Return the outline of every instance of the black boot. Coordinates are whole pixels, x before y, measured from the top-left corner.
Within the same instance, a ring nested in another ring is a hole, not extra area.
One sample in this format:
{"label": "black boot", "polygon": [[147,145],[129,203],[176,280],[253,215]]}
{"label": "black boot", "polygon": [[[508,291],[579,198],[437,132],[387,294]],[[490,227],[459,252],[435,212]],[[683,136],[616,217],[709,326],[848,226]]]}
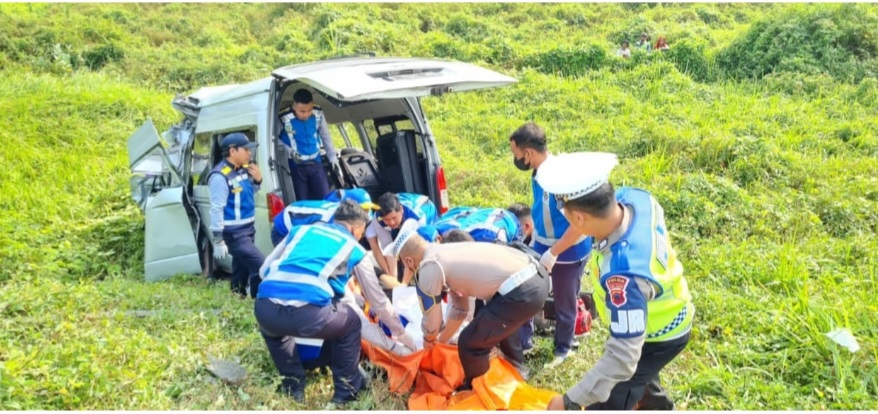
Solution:
{"label": "black boot", "polygon": [[305,392],[304,394],[305,385],[304,381],[300,381],[294,378],[286,377],[282,381],[278,387],[277,392],[287,395],[292,398],[298,403],[304,403],[305,399]]}

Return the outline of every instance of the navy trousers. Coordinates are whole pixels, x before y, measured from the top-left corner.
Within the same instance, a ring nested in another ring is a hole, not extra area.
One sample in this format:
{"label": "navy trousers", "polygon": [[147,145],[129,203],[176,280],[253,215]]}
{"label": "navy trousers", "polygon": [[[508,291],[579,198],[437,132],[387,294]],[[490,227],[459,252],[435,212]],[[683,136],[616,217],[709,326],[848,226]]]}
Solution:
{"label": "navy trousers", "polygon": [[291,160],[289,160],[290,170],[296,198],[298,201],[305,200],[321,200],[330,192],[326,171],[322,163],[317,162],[311,163],[296,164]]}
{"label": "navy trousers", "polygon": [[[555,313],[554,356],[566,356],[571,349],[574,336],[577,307],[577,302],[580,292],[581,278],[585,269],[586,259],[579,262],[555,264],[551,272],[553,297]],[[525,348],[533,348],[533,330],[532,319],[520,328],[521,346]]]}
{"label": "navy trousers", "polygon": [[259,270],[265,260],[265,256],[255,245],[255,226],[251,224],[238,229],[223,231],[223,238],[232,257],[232,272],[230,286],[232,291],[243,295],[247,294],[247,286],[249,281],[251,297],[255,298],[258,291],[258,287],[261,280],[259,276]]}
{"label": "navy trousers", "polygon": [[345,304],[335,303],[322,307],[311,305],[295,307],[276,304],[265,298],[256,299],[254,313],[264,340],[277,369],[286,382],[293,382],[303,390],[305,385],[305,369],[298,354],[293,337],[314,338],[324,339],[323,350],[329,347],[329,365],[333,376],[334,392],[333,400],[345,401],[355,399],[365,380],[358,371],[358,366],[361,349],[361,323],[359,318],[351,308]]}

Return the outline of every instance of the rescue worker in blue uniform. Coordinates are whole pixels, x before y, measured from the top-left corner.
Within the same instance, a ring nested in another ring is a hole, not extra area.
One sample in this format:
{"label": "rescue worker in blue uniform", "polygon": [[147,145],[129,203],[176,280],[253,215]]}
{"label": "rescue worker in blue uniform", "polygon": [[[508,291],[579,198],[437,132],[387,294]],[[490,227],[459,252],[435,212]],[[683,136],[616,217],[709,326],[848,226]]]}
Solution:
{"label": "rescue worker in blue uniform", "polygon": [[377,199],[377,203],[379,207],[378,216],[367,228],[365,234],[371,250],[380,269],[383,273],[399,279],[406,286],[412,276],[401,269],[395,256],[382,254],[383,250],[392,243],[397,236],[402,225],[409,220],[413,220],[421,226],[434,224],[438,218],[438,211],[430,199],[425,195],[410,193],[400,193],[396,194],[387,192]]}
{"label": "rescue worker in blue uniform", "polygon": [[232,254],[232,272],[230,284],[233,292],[246,296],[249,283],[251,297],[256,297],[259,284],[259,269],[265,257],[255,244],[255,196],[262,181],[262,176],[258,166],[251,161],[251,153],[258,144],[251,142],[243,133],[231,133],[222,140],[221,144],[224,160],[217,164],[208,177],[208,185],[210,192],[210,229],[212,234],[213,254],[216,259],[222,259],[228,254]]}
{"label": "rescue worker in blue uniform", "polygon": [[305,89],[298,89],[293,96],[294,103],[291,107],[283,109],[279,114],[282,130],[279,138],[289,152],[289,165],[293,183],[296,200],[322,200],[330,191],[326,172],[320,152],[321,143],[335,176],[340,178],[341,174],[337,154],[331,139],[327,124],[321,109],[315,108],[311,92]]}
{"label": "rescue worker in blue uniform", "polygon": [[617,163],[616,155],[607,153],[576,153],[559,155],[548,159],[539,169],[536,179],[553,197],[572,227],[583,234],[594,237],[594,256],[590,262],[595,290],[595,301],[601,320],[607,322],[610,334],[601,357],[580,382],[549,402],[548,409],[627,410],[633,409],[670,410],[675,406],[660,384],[659,372],[687,346],[695,310],[683,272],[683,267],[672,246],[662,207],[650,193],[642,189],[623,187],[615,192],[608,175]]}
{"label": "rescue worker in blue uniform", "polygon": [[[591,239],[570,228],[567,220],[556,206],[556,201],[536,180],[532,178],[533,200],[532,213],[535,229],[533,237],[533,249],[542,256],[539,262],[551,272],[552,288],[556,317],[556,327],[554,335],[554,359],[546,364],[547,368],[555,367],[564,361],[572,348],[580,346],[574,334],[581,280],[591,248]],[[548,154],[545,131],[534,122],[527,122],[511,134],[510,143],[514,165],[521,171],[533,170],[532,177],[535,176],[540,166],[552,155]],[[525,323],[521,337],[526,354],[532,347],[533,326]]]}
{"label": "rescue worker in blue uniform", "polygon": [[263,279],[254,309],[255,316],[270,354],[279,372],[283,377],[279,390],[299,401],[304,401],[305,373],[298,353],[297,338],[322,341],[322,348],[328,349],[334,387],[333,404],[342,404],[356,400],[366,384],[358,365],[361,349],[361,320],[352,307],[341,301],[351,276],[356,278],[373,310],[386,325],[397,340],[414,349],[414,345],[380,288],[365,250],[356,241],[361,237],[369,220],[369,214],[353,200],[343,200],[335,212],[330,223],[319,222],[313,225],[295,226],[267,258],[259,272]]}
{"label": "rescue worker in blue uniform", "polygon": [[373,211],[379,208],[377,204],[372,203],[371,198],[365,190],[356,187],[356,189],[338,190],[331,193],[323,200],[305,200],[293,202],[274,218],[272,226],[271,236],[272,244],[276,246],[289,233],[289,229],[296,225],[302,225],[313,224],[319,221],[330,222],[333,215],[341,200],[350,199],[354,201],[369,213],[370,219],[373,218]]}

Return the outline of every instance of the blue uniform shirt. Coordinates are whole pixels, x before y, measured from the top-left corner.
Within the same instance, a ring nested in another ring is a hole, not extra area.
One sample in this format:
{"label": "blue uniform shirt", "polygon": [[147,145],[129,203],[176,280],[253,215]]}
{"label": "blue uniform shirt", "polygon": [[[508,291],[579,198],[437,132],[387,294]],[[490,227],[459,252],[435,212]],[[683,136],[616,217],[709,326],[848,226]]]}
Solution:
{"label": "blue uniform shirt", "polygon": [[[557,205],[555,198],[549,193],[544,191],[533,176],[532,183],[534,202],[532,208],[532,215],[534,223],[534,231],[533,235],[534,245],[534,250],[538,253],[542,254],[558,241],[569,227],[569,223]],[[582,236],[577,243],[558,255],[557,263],[570,263],[582,261],[591,253],[592,237]]]}
{"label": "blue uniform shirt", "polygon": [[253,182],[246,168],[235,168],[229,161],[223,160],[211,171],[208,181],[211,205],[210,212],[210,228],[213,233],[220,233],[226,230],[232,231],[252,224],[255,219],[255,195],[259,189],[259,185]]}

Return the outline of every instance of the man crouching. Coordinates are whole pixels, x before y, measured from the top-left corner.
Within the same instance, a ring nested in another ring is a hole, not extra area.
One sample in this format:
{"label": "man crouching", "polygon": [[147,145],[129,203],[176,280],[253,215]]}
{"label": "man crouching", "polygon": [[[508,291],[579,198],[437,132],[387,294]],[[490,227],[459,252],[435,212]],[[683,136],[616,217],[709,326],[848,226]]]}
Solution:
{"label": "man crouching", "polygon": [[[463,383],[456,391],[472,390],[472,380],[488,372],[490,351],[498,344],[507,358],[521,373],[524,369],[523,355],[518,334],[519,327],[541,310],[549,290],[549,277],[537,261],[521,251],[498,244],[471,242],[444,244],[427,243],[413,228],[404,229],[384,253],[397,256],[407,269],[415,273],[416,288],[424,313],[422,325],[425,349],[430,349],[437,341],[445,343],[452,338],[467,315],[471,297],[485,300],[488,304],[462,331],[458,339],[458,352],[465,375]],[[448,313],[448,322],[444,323],[440,305],[441,294],[446,287],[449,292],[451,308]]]}

